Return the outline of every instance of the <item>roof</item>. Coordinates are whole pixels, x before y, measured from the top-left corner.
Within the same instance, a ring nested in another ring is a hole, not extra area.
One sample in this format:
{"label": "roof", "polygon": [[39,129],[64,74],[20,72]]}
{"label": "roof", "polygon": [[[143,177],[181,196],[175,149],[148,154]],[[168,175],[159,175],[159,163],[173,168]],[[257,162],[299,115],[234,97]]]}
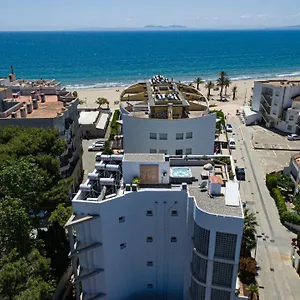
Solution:
{"label": "roof", "polygon": [[210,182],[216,184],[222,184],[223,182],[222,177],[219,175],[211,175],[210,178]]}
{"label": "roof", "polygon": [[238,183],[236,182],[228,182],[226,183],[225,202],[226,206],[240,207],[240,198],[239,194]]}
{"label": "roof", "polygon": [[294,161],[297,165],[299,168],[300,166],[300,153],[293,155],[292,157]]}
{"label": "roof", "polygon": [[254,115],[258,115],[258,112],[253,111],[251,108],[252,107],[247,106],[243,106],[242,109],[245,115],[245,117],[248,117]]}
{"label": "roof", "polygon": [[99,111],[81,111],[80,113],[79,120],[79,124],[84,125],[94,124],[95,123],[97,118],[99,114]]}
{"label": "roof", "polygon": [[294,101],[299,102],[300,102],[300,95],[296,95],[296,96],[290,98]]}
{"label": "roof", "polygon": [[264,84],[269,84],[276,87],[291,86],[296,86],[300,85],[300,81],[298,80],[294,80],[280,79],[277,79],[273,80],[266,80],[258,81]]}
{"label": "roof", "polygon": [[97,123],[96,128],[98,129],[102,129],[104,130],[108,121],[108,120],[110,116],[109,114],[105,113],[101,113],[99,120]]}
{"label": "roof", "polygon": [[124,161],[141,162],[164,162],[165,160],[165,155],[163,154],[150,154],[146,153],[142,154],[141,153],[137,154],[131,154],[133,153],[127,154],[125,152],[124,157]]}

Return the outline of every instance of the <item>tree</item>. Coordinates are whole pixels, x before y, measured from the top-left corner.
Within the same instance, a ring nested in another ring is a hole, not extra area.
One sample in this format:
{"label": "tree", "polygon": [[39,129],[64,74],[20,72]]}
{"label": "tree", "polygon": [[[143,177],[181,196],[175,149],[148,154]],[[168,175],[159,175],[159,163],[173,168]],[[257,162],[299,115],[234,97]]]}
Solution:
{"label": "tree", "polygon": [[255,259],[250,257],[244,258],[243,257],[240,259],[239,266],[239,277],[242,283],[248,284],[253,283],[255,282],[256,268],[256,263]]}
{"label": "tree", "polygon": [[73,94],[73,97],[77,98],[78,96],[78,95],[77,91],[73,91],[72,96]]}
{"label": "tree", "polygon": [[209,98],[211,96],[210,92],[212,91],[210,90],[214,88],[214,83],[211,81],[210,81],[206,83],[205,88],[209,89],[208,90],[207,94],[207,98]]}
{"label": "tree", "polygon": [[61,227],[65,227],[64,226],[72,214],[72,206],[67,206],[67,207],[63,204],[59,204],[56,208],[51,214],[49,218],[49,222],[53,225],[56,221]]}
{"label": "tree", "polygon": [[255,295],[256,299],[260,298],[259,297],[259,290],[257,285],[253,283],[252,283],[247,287],[247,291],[250,292],[250,298],[248,299],[253,300]]}
{"label": "tree", "polygon": [[229,77],[226,77],[225,80],[224,84],[225,88],[225,95],[227,95],[227,88],[230,86],[231,82],[231,81]]}
{"label": "tree", "polygon": [[220,74],[218,80],[217,78],[217,83],[220,87],[220,97],[222,101],[223,91],[224,87],[226,82],[227,74],[226,72],[222,71]]}
{"label": "tree", "polygon": [[232,99],[235,100],[236,98],[237,86],[234,86],[232,89],[232,94],[233,92]]}
{"label": "tree", "polygon": [[14,249],[17,249],[18,253],[23,254],[27,252],[30,248],[31,244],[30,233],[33,228],[30,221],[28,214],[22,206],[22,202],[18,199],[6,198],[0,201],[0,240],[1,254],[8,253]]}
{"label": "tree", "polygon": [[99,105],[99,107],[103,105],[107,105],[107,108],[109,108],[109,102],[106,98],[100,97],[94,102]]}
{"label": "tree", "polygon": [[199,90],[199,86],[202,82],[203,84],[203,81],[201,77],[197,77],[195,80],[195,82],[197,86],[197,90]]}
{"label": "tree", "polygon": [[244,212],[244,218],[243,237],[241,247],[241,256],[244,257],[250,256],[251,252],[251,250],[255,248],[256,246],[256,228],[258,225],[255,214],[249,212],[249,209],[245,209]]}

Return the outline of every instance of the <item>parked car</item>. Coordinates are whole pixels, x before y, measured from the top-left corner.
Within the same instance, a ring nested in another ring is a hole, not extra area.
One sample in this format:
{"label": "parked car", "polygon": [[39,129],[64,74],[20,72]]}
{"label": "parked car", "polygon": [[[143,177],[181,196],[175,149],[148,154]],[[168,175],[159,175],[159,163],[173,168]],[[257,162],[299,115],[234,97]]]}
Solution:
{"label": "parked car", "polygon": [[300,140],[300,136],[296,134],[291,134],[287,136],[287,139],[291,141],[296,140]]}
{"label": "parked car", "polygon": [[91,145],[104,146],[105,142],[103,141],[97,141],[95,142]]}
{"label": "parked car", "polygon": [[92,145],[88,147],[88,151],[99,151],[103,150],[104,146],[104,142],[103,144],[94,144],[96,143],[92,144]]}
{"label": "parked car", "polygon": [[230,139],[229,140],[229,148],[232,149],[236,149],[236,144],[234,139],[232,138]]}
{"label": "parked car", "polygon": [[232,133],[233,131],[232,125],[231,124],[227,124],[226,126],[226,130],[228,133]]}
{"label": "parked car", "polygon": [[245,179],[245,169],[243,168],[236,167],[235,170],[236,175],[237,179],[237,180],[241,180],[244,181]]}

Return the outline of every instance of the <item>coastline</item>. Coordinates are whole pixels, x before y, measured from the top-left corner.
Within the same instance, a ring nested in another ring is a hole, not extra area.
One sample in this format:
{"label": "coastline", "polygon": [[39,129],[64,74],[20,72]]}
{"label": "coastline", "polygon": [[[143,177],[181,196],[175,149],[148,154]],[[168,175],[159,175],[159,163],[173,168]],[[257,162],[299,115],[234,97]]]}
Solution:
{"label": "coastline", "polygon": [[[249,105],[252,94],[252,87],[254,86],[254,82],[258,80],[250,79],[244,80],[234,80],[228,89],[226,99],[226,101],[219,101],[218,91],[211,91],[212,95],[208,103],[212,106],[212,109],[221,109],[227,114],[233,114],[242,106]],[[118,104],[121,92],[127,87],[121,86],[117,87],[101,88],[73,89],[70,90],[77,91],[80,100],[87,101],[84,103],[79,105],[80,108],[86,108],[84,107],[94,108],[99,106],[94,101],[99,97],[104,97],[109,101],[111,110],[116,110],[119,106],[119,102]],[[258,79],[261,80],[282,80],[286,79],[291,80],[300,80],[300,75],[295,77],[280,77],[264,78]],[[205,87],[205,82],[199,85],[199,90],[205,95],[207,95],[207,90]],[[237,87],[236,100],[232,100],[232,90],[233,85]]]}

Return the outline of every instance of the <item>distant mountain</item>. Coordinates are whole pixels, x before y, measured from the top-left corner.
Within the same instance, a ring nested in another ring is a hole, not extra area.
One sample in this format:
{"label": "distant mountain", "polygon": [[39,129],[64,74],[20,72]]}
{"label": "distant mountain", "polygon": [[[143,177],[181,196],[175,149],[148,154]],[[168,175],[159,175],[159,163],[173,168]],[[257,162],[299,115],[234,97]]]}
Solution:
{"label": "distant mountain", "polygon": [[180,25],[171,25],[167,26],[159,25],[147,25],[143,27],[146,29],[156,30],[159,29],[166,29],[170,30],[177,29],[187,29],[187,27]]}

